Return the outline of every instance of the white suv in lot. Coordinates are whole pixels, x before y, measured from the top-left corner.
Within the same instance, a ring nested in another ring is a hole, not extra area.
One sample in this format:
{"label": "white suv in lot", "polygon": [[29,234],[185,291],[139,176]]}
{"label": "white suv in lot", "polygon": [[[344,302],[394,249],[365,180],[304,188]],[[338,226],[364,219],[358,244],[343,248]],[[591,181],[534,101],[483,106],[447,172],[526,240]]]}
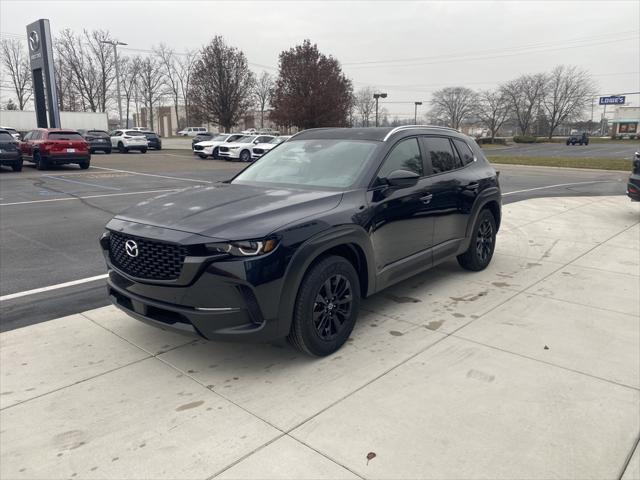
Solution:
{"label": "white suv in lot", "polygon": [[223,133],[215,136],[209,140],[203,141],[195,144],[193,148],[193,153],[204,159],[210,156],[215,159],[218,158],[218,148],[222,143],[233,142],[244,136],[243,134],[233,134]]}
{"label": "white suv in lot", "polygon": [[208,130],[204,127],[188,127],[178,132],[177,131],[177,135],[182,136],[195,136],[200,133],[204,133]]}
{"label": "white suv in lot", "polygon": [[252,158],[251,149],[257,145],[262,143],[266,143],[276,137],[268,135],[246,135],[232,142],[227,142],[218,146],[218,156],[226,160],[231,160],[238,159],[244,162],[249,162]]}
{"label": "white suv in lot", "polygon": [[119,129],[121,130],[116,130],[110,133],[110,136],[112,148],[117,148],[120,153],[126,153],[131,150],[138,150],[142,153],[146,153],[148,148],[148,142],[146,137],[143,132],[135,130],[125,129]]}
{"label": "white suv in lot", "polygon": [[257,144],[252,148],[251,155],[252,160],[256,160],[276,146],[284,142],[290,138],[290,136],[279,136],[272,138],[269,142]]}

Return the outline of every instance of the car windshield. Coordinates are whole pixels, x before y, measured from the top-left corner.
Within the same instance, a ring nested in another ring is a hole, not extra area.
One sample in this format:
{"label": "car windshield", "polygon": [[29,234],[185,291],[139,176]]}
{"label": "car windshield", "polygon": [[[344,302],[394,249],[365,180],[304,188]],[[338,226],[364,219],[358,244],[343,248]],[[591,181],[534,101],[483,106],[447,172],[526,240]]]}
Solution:
{"label": "car windshield", "polygon": [[226,135],[218,135],[210,139],[213,141],[222,141],[220,142],[227,141],[225,140],[229,137]]}
{"label": "car windshield", "polygon": [[134,136],[144,136],[144,133],[140,131],[131,130],[123,132],[125,135]]}
{"label": "car windshield", "polygon": [[10,133],[6,132],[0,132],[0,141],[13,141],[14,139],[12,135]]}
{"label": "car windshield", "polygon": [[107,137],[109,136],[107,132],[106,131],[94,130],[89,130],[88,132],[87,130],[87,135],[95,136],[100,137]]}
{"label": "car windshield", "polygon": [[284,142],[285,141],[291,137],[275,137],[268,142],[266,143],[277,145]]}
{"label": "car windshield", "polygon": [[236,143],[250,143],[258,137],[256,136],[243,136],[234,141]]}
{"label": "car windshield", "polygon": [[16,134],[17,132],[17,130],[12,128],[5,128],[5,130],[12,134]]}
{"label": "car windshield", "polygon": [[75,132],[49,132],[48,136],[48,140],[68,140],[72,141],[85,140],[79,133]]}
{"label": "car windshield", "polygon": [[277,148],[249,167],[237,176],[231,183],[270,184],[284,184],[304,187],[337,188],[344,188],[352,186],[372,157],[373,153],[379,145],[375,142],[352,140],[320,139],[316,140],[301,140],[290,142]]}

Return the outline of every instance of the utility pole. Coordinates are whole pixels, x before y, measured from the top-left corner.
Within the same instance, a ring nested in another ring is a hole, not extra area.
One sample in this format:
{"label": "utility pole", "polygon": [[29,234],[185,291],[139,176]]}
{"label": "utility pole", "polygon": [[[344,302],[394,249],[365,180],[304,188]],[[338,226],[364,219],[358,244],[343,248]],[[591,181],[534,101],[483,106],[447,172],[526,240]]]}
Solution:
{"label": "utility pole", "polygon": [[117,45],[127,45],[127,43],[116,41],[106,41],[106,40],[101,43],[109,44],[113,47],[115,67],[117,88],[118,114],[119,112],[119,127],[122,128],[123,121],[122,114],[121,93],[120,80],[119,69],[119,65],[117,53]]}
{"label": "utility pole", "polygon": [[378,119],[378,99],[381,98],[385,98],[387,97],[387,93],[374,93],[373,96],[375,100],[376,104],[375,117],[375,126],[377,127],[379,126]]}
{"label": "utility pole", "polygon": [[422,102],[420,102],[416,101],[415,103],[414,101],[414,108],[415,106],[414,113],[414,124],[417,125],[417,109],[419,105],[422,105]]}

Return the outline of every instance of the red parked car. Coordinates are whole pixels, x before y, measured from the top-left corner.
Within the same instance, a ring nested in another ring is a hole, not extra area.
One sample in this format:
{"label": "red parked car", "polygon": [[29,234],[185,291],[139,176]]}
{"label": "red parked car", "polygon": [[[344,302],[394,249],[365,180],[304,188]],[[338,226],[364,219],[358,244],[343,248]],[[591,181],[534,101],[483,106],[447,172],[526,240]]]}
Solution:
{"label": "red parked car", "polygon": [[20,145],[20,149],[24,160],[34,163],[37,169],[42,170],[54,165],[74,164],[78,164],[81,169],[88,169],[90,165],[90,161],[91,157],[88,144],[81,134],[74,130],[64,129],[51,129],[36,129],[29,132],[25,135]]}

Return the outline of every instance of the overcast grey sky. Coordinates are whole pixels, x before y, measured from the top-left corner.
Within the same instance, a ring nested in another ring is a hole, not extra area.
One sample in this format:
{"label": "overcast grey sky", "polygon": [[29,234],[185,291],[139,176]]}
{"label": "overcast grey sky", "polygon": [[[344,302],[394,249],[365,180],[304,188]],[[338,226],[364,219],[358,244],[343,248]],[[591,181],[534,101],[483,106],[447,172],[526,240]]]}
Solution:
{"label": "overcast grey sky", "polygon": [[[366,85],[376,86],[389,94],[388,101],[412,103],[390,103],[385,106],[391,114],[413,115],[413,101],[428,101],[433,91],[445,86],[462,85],[474,88],[489,88],[523,73],[547,71],[559,64],[574,64],[592,72],[602,94],[640,91],[640,0],[556,1],[304,1],[157,1],[131,0],[89,1],[52,1],[0,0],[0,33],[3,38],[12,38],[14,34],[25,36],[25,25],[39,18],[49,18],[53,34],[63,29],[108,29],[116,39],[129,43],[121,54],[134,54],[163,42],[179,51],[199,48],[215,35],[223,35],[228,43],[243,50],[257,73],[266,67],[275,74],[280,52],[308,38],[323,52],[337,58],[357,89]],[[639,95],[627,98],[635,105],[640,105]]]}

